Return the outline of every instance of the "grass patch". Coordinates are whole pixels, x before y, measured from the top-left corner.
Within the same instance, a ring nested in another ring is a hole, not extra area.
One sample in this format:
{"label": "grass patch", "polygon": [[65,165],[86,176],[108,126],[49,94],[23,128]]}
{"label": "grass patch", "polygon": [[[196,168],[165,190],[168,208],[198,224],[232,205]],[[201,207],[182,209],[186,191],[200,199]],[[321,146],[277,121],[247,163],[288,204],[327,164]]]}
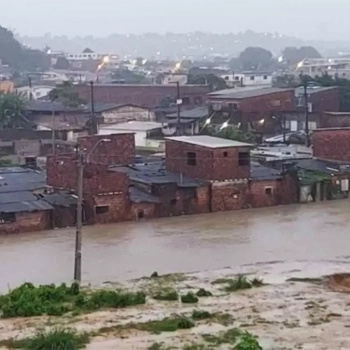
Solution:
{"label": "grass patch", "polygon": [[227,331],[219,333],[218,335],[212,335],[208,334],[202,336],[205,341],[209,343],[216,348],[224,344],[234,345],[233,350],[263,350],[259,343],[257,337],[246,331],[241,330],[236,328],[234,328]]}
{"label": "grass patch", "polygon": [[214,295],[209,291],[206,290],[202,288],[201,289],[200,288],[196,294],[196,296],[201,297],[210,297]]}
{"label": "grass patch", "polygon": [[21,340],[11,340],[6,342],[1,342],[0,345],[8,347],[10,349],[35,350],[76,350],[85,348],[85,345],[89,343],[89,336],[86,334],[78,334],[75,329],[68,329],[58,328],[52,330],[48,332],[39,332],[32,338]]}
{"label": "grass patch", "polygon": [[207,311],[201,310],[194,310],[192,313],[192,319],[196,320],[200,320],[212,318],[214,315]]}
{"label": "grass patch", "polygon": [[198,303],[199,300],[198,297],[195,296],[192,292],[188,292],[186,295],[182,295],[181,298],[181,302],[184,303],[190,304],[193,303]]}
{"label": "grass patch", "polygon": [[163,344],[165,343],[155,343],[151,345],[148,349],[149,350],[168,350],[177,349],[174,347],[168,347]]}
{"label": "grass patch", "polygon": [[164,289],[153,295],[152,296],[153,299],[163,301],[177,301],[179,298],[178,292],[174,289],[170,288],[168,289]]}
{"label": "grass patch", "polygon": [[234,292],[239,290],[250,289],[254,287],[256,288],[261,287],[266,285],[263,280],[258,278],[250,279],[244,275],[240,275],[236,278],[230,278],[232,279],[223,278],[217,279],[212,282],[212,284],[226,284],[225,288],[223,289],[227,292]]}
{"label": "grass patch", "polygon": [[63,284],[59,286],[51,285],[43,285],[36,287],[32,284],[26,283],[21,286],[9,292],[8,294],[0,296],[0,313],[2,318],[23,317],[29,317],[45,315],[56,316],[61,316],[69,311],[74,313],[95,311],[104,308],[121,308],[143,304],[147,301],[144,293],[123,293],[118,291],[108,290],[101,290],[90,292],[82,291],[77,283],[73,283],[70,287]]}
{"label": "grass patch", "polygon": [[120,331],[134,329],[158,334],[164,332],[174,332],[181,329],[189,329],[194,327],[195,325],[193,321],[185,317],[176,317],[174,318],[164,318],[163,320],[155,321],[150,321],[142,323],[131,323],[123,326],[119,325],[110,327],[105,327],[100,329],[98,333],[103,334],[110,333],[116,331]]}

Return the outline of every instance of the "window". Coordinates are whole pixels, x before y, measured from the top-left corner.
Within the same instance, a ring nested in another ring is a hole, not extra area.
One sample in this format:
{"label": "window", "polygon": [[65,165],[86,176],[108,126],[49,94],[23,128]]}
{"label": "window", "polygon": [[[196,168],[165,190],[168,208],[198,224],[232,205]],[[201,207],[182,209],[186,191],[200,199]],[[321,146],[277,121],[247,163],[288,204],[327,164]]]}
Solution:
{"label": "window", "polygon": [[109,206],[96,206],[95,209],[96,214],[104,214],[109,212]]}
{"label": "window", "polygon": [[176,205],[177,203],[177,199],[172,199],[170,202],[171,205]]}
{"label": "window", "polygon": [[16,221],[16,217],[15,213],[1,213],[0,216],[0,224],[11,223],[15,222]]}
{"label": "window", "polygon": [[229,80],[229,76],[225,76],[225,80],[228,81]]}
{"label": "window", "polygon": [[235,76],[234,79],[235,81],[239,81],[240,80],[239,76]]}
{"label": "window", "polygon": [[144,210],[138,210],[137,215],[138,219],[143,219],[144,217]]}
{"label": "window", "polygon": [[264,80],[267,80],[268,78],[267,74],[266,76],[265,74],[263,77]]}
{"label": "window", "polygon": [[182,100],[182,104],[185,105],[190,105],[191,102],[189,97],[183,97]]}
{"label": "window", "polygon": [[229,110],[231,111],[234,110],[232,111],[237,111],[238,109],[238,104],[236,103],[230,103],[229,106]]}
{"label": "window", "polygon": [[273,188],[271,187],[265,187],[265,194],[268,195],[272,195],[273,193]]}
{"label": "window", "polygon": [[253,81],[255,80],[255,76],[250,76],[250,80]]}
{"label": "window", "polygon": [[194,152],[187,152],[187,165],[194,166],[198,165],[197,164],[196,153]]}
{"label": "window", "polygon": [[250,153],[248,152],[239,152],[239,166],[249,166],[250,164]]}
{"label": "window", "polygon": [[226,158],[228,157],[228,152],[223,152],[223,157]]}

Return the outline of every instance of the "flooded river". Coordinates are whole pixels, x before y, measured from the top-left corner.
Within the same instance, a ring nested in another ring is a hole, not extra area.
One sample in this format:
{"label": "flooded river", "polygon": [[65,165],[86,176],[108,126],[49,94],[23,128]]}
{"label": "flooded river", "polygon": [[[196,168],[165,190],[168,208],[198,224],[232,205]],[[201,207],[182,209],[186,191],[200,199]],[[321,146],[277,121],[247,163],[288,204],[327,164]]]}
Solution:
{"label": "flooded river", "polygon": [[[142,222],[89,227],[84,227],[83,236],[83,277],[85,281],[97,284],[107,281],[125,280],[149,275],[154,271],[161,273],[202,271],[231,267],[239,269],[242,265],[258,265],[265,263],[279,262],[280,266],[286,265],[290,269],[301,261],[312,264],[321,270],[329,262],[337,261],[345,266],[350,262],[350,201],[345,200],[306,205],[296,205],[254,210],[172,218]],[[27,281],[38,283],[45,283],[69,281],[73,274],[75,229],[67,229],[18,235],[0,236],[0,291]]]}

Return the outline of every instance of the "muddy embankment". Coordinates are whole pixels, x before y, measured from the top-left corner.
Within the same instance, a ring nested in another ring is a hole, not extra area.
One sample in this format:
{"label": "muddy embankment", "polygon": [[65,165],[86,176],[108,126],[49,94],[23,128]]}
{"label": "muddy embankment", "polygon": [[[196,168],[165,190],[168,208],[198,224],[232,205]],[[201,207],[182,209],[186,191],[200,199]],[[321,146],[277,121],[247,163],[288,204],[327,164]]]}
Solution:
{"label": "muddy embankment", "polygon": [[[137,349],[232,349],[235,340],[229,337],[231,330],[238,328],[259,337],[259,342],[264,350],[286,350],[291,349],[318,350],[333,350],[350,349],[350,274],[343,272],[344,266],[335,266],[331,275],[306,277],[300,270],[289,271],[288,276],[276,276],[268,269],[257,271],[247,271],[247,279],[262,278],[265,284],[261,286],[258,282],[250,288],[241,290],[237,286],[236,271],[227,269],[204,273],[176,274],[131,281],[123,285],[108,283],[103,288],[114,289],[125,288],[132,291],[144,291],[147,295],[146,305],[115,310],[103,310],[88,314],[70,314],[60,317],[47,317],[0,319],[0,341],[31,337],[39,329],[48,329],[60,326],[75,328],[80,332],[86,332],[92,335],[86,349],[93,350],[116,349],[120,350]],[[196,303],[185,303],[181,301],[181,296],[191,292],[195,294],[201,289],[208,291],[210,296],[199,297]],[[168,324],[164,326],[156,321],[185,319],[192,321],[191,327],[174,327]],[[175,291],[180,297],[173,301],[159,300],[159,294],[166,295]]]}

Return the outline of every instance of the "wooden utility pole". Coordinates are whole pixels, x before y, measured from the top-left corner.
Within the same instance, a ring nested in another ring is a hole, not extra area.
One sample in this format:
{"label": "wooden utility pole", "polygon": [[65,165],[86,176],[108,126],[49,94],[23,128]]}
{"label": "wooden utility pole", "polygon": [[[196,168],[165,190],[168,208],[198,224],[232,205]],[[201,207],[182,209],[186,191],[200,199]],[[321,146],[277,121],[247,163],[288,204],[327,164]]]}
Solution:
{"label": "wooden utility pole", "polygon": [[180,94],[180,83],[178,82],[176,82],[177,88],[177,102],[176,100],[177,106],[177,136],[181,136],[181,106],[182,102]]}
{"label": "wooden utility pole", "polygon": [[95,110],[94,91],[94,82],[92,81],[90,82],[91,108],[91,122],[92,126],[91,131],[93,135],[99,134],[98,133],[98,124],[96,119]]}
{"label": "wooden utility pole", "polygon": [[78,199],[77,206],[76,229],[75,255],[74,274],[74,280],[80,282],[82,277],[82,214],[83,192],[83,174],[85,163],[85,154],[83,150],[79,147],[77,151],[78,157]]}

